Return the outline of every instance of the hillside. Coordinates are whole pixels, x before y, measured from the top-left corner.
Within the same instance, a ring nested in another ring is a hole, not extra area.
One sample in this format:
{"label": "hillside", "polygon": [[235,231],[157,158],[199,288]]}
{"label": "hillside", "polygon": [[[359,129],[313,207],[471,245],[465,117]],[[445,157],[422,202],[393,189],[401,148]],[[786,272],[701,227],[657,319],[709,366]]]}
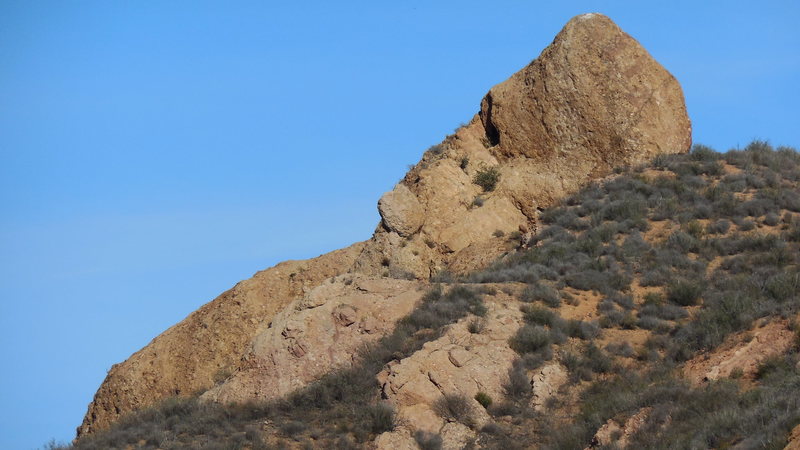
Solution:
{"label": "hillside", "polygon": [[[432,276],[449,272],[462,275],[487,266],[507,251],[507,243],[495,234],[530,236],[540,227],[539,212],[594,180],[610,175],[612,168],[640,164],[656,156],[689,151],[692,132],[680,85],[640,44],[605,16],[586,13],[571,19],[536,59],[505,81],[489,89],[472,119],[423,154],[421,160],[377,203],[381,219],[370,239],[307,261],[288,261],[255,274],[186,317],[122,363],[112,366],[90,405],[77,433],[80,439],[107,428],[125,415],[172,397],[203,391],[203,400],[223,403],[272,400],[293,393],[329,372],[355,364],[357,350],[380,340],[418,303]],[[509,353],[493,365],[503,367],[512,361]]]}
{"label": "hillside", "polygon": [[495,233],[493,237],[507,251],[486,269],[460,275],[441,272],[391,333],[360,351],[358,361],[280,399],[223,406],[193,397],[170,400],[128,416],[107,431],[82,438],[73,448],[302,448],[587,448],[784,448],[800,418],[800,158],[796,150],[753,141],[746,149],[720,154],[700,145],[687,155],[658,156],[650,162],[619,170],[541,212],[541,230],[528,240],[519,233]]}

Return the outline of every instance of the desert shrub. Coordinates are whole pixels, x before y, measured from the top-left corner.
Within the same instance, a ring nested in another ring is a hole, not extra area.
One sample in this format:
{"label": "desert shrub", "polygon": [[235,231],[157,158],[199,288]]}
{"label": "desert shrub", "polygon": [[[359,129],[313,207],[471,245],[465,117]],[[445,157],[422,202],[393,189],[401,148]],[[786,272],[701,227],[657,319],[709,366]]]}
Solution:
{"label": "desert shrub", "polygon": [[643,305],[639,310],[639,316],[652,316],[664,320],[668,320],[672,321],[682,319],[688,316],[688,313],[681,307],[671,304],[659,304],[649,303]]}
{"label": "desert shrub", "polygon": [[691,147],[690,155],[691,159],[695,161],[716,161],[720,158],[720,154],[715,151],[711,148],[707,146],[700,144],[696,144]]}
{"label": "desert shrub", "polygon": [[473,182],[482,188],[484,192],[493,191],[500,179],[501,175],[497,168],[493,167],[483,168],[477,172],[474,178],[473,177]]}
{"label": "desert shrub", "polygon": [[[522,361],[516,360],[508,372],[508,378],[502,386],[505,394],[511,399],[525,399],[530,395],[531,389],[531,385]],[[492,413],[497,414],[500,412],[496,410]]]}
{"label": "desert shrub", "polygon": [[775,213],[774,212],[770,212],[765,215],[763,221],[765,225],[771,226],[775,226],[779,224],[780,220],[779,216]]}
{"label": "desert shrub", "polygon": [[446,324],[454,322],[468,313],[478,316],[483,316],[486,312],[486,308],[482,301],[480,294],[464,286],[455,286],[448,291],[446,295],[442,293],[441,285],[437,285],[423,297],[423,303],[408,316],[400,321],[420,329],[425,328],[436,329]]}
{"label": "desert shrub", "polygon": [[683,278],[679,278],[671,282],[667,285],[667,299],[672,302],[682,306],[691,306],[697,304],[703,292],[703,282],[699,280],[692,280]]}
{"label": "desert shrub", "polygon": [[468,323],[467,328],[470,333],[474,334],[478,334],[482,333],[486,326],[486,322],[484,318],[479,317],[471,319]]}
{"label": "desert shrub", "polygon": [[721,219],[714,222],[709,222],[706,227],[706,233],[711,234],[723,234],[727,233],[730,228],[730,221],[725,219]]}
{"label": "desert shrub", "polygon": [[625,315],[625,312],[617,309],[613,309],[604,312],[604,313],[600,318],[599,323],[602,328],[612,328],[617,326],[621,324]]}
{"label": "desert shrub", "polygon": [[530,302],[541,301],[551,307],[559,307],[561,300],[557,291],[551,287],[541,283],[536,283],[536,284],[528,286],[521,294],[520,300],[524,302]]}
{"label": "desert shrub", "polygon": [[280,432],[284,435],[291,438],[295,438],[299,434],[303,432],[308,428],[306,424],[300,421],[293,420],[281,424],[279,427]]}
{"label": "desert shrub", "polygon": [[526,322],[537,325],[552,326],[558,321],[559,317],[555,312],[549,309],[533,305],[524,305],[520,308],[523,313],[523,317]]}
{"label": "desert shrub", "polygon": [[755,227],[755,222],[749,219],[738,217],[734,217],[733,220],[734,224],[736,224],[739,231],[747,232],[753,230]]}
{"label": "desert shrub", "polygon": [[503,433],[503,429],[498,425],[494,422],[488,422],[482,427],[480,431],[483,433],[494,435],[499,435]]}
{"label": "desert shrub", "polygon": [[765,292],[772,298],[779,302],[783,302],[790,299],[797,298],[800,293],[800,272],[795,271],[793,272],[783,272],[773,275],[767,279],[764,288]]}
{"label": "desert shrub", "polygon": [[379,403],[368,407],[366,411],[367,412],[369,427],[369,431],[374,434],[379,434],[388,431],[394,430],[396,423],[396,413],[394,409],[391,405],[384,403]]}
{"label": "desert shrub", "polygon": [[438,398],[432,405],[434,412],[446,420],[451,421],[458,422],[470,427],[474,426],[474,420],[469,399],[461,394],[450,393]]}
{"label": "desert shrub", "polygon": [[415,441],[421,450],[440,450],[442,447],[442,439],[440,435],[436,433],[432,433],[427,431],[421,430],[417,430],[414,434]]}
{"label": "desert shrub", "polygon": [[583,321],[575,319],[571,319],[562,322],[560,325],[562,331],[570,337],[578,338],[584,340],[590,340],[594,339],[600,335],[600,328],[599,323]]}
{"label": "desert shrub", "polygon": [[606,346],[605,349],[608,353],[618,356],[629,358],[635,357],[636,353],[634,349],[629,342],[625,341],[620,343],[611,343]]}
{"label": "desert shrub", "polygon": [[695,253],[698,251],[700,243],[696,238],[689,234],[682,231],[675,231],[667,239],[665,247],[673,249],[681,253]]}
{"label": "desert shrub", "polygon": [[520,354],[535,352],[550,345],[550,332],[542,326],[526,324],[518,330],[516,334],[510,339],[509,344],[511,348]]}
{"label": "desert shrub", "polygon": [[493,401],[490,395],[486,393],[481,391],[476,394],[474,398],[480,404],[486,409],[490,407],[493,402]]}

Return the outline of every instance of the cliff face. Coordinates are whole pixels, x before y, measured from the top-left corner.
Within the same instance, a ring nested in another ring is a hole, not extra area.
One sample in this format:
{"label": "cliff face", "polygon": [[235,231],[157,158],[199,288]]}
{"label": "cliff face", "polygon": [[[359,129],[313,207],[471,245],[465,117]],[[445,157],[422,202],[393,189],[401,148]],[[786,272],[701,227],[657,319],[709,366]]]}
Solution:
{"label": "cliff face", "polygon": [[[350,351],[392,329],[395,321],[411,309],[419,297],[419,289],[430,276],[441,271],[463,272],[484,266],[509,249],[507,241],[492,236],[498,230],[506,233],[519,232],[522,240],[536,229],[538,211],[593,179],[607,175],[614,166],[638,163],[659,153],[687,152],[691,142],[691,129],[679,83],[634,40],[603,15],[589,14],[573,18],[536,60],[506,81],[489,90],[473,120],[430,150],[393,190],[383,196],[378,204],[382,219],[371,239],[308,261],[289,261],[259,273],[236,286],[168,330],[123,363],[114,366],[99,389],[78,432],[78,437],[105,428],[124,413],[152,404],[162,398],[207,390],[206,399],[226,401],[276,397],[302,386],[332,368],[350,363]],[[473,182],[479,174],[499,176],[490,190]]]}

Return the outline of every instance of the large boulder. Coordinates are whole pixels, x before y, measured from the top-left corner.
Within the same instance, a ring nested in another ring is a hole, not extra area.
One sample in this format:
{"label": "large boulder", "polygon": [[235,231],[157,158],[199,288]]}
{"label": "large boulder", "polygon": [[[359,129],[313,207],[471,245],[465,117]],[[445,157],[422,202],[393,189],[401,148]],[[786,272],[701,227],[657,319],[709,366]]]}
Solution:
{"label": "large boulder", "polygon": [[687,150],[691,143],[691,129],[679,83],[635,40],[624,32],[607,17],[599,14],[584,14],[571,19],[547,49],[528,66],[504,82],[492,88],[482,101],[480,115],[489,143],[495,147],[493,153],[505,158],[524,157],[550,161],[563,158],[598,164],[623,164],[635,159],[640,160],[663,151],[674,152]]}

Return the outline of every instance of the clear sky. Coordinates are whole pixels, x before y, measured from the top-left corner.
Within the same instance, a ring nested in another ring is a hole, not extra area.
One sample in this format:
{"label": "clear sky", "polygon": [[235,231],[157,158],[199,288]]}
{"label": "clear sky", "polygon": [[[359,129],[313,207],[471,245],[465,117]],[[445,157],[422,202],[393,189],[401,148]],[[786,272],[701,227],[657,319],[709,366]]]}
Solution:
{"label": "clear sky", "polygon": [[37,448],[49,440],[70,441],[107,369],[148,343],[156,335],[237,282],[284,259],[309,258],[369,237],[378,221],[376,202],[428,148],[474,115],[485,92],[535,58],[570,17],[585,12],[604,12],[643,44],[682,83],[696,141],[723,151],[761,137],[777,145],[800,146],[797,109],[800,104],[800,4],[796,0],[752,2],[534,1],[385,2],[1,1],[0,6],[0,385],[0,448]]}

